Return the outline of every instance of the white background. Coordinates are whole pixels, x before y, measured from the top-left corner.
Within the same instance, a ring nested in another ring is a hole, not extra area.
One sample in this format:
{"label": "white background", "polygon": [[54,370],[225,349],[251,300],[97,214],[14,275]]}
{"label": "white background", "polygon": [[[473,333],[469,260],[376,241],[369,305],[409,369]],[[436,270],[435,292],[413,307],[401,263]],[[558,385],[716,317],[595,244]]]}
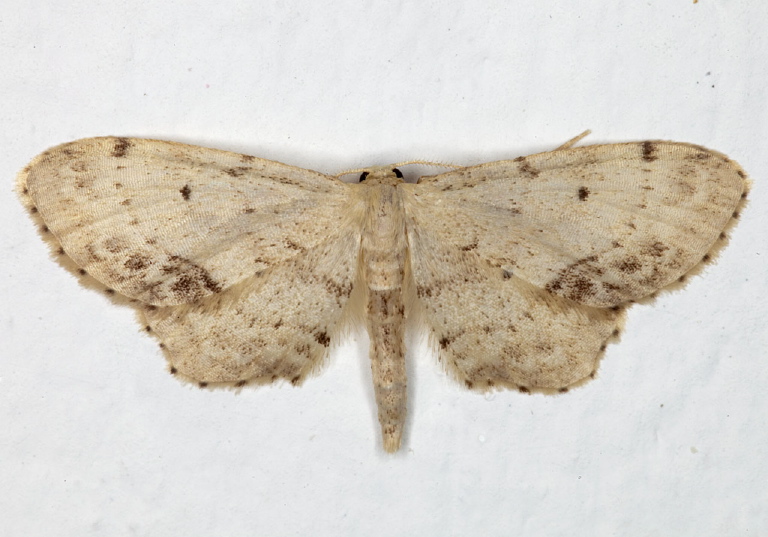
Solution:
{"label": "white background", "polygon": [[[713,536],[768,534],[768,338],[766,334],[768,255],[768,3],[761,0],[525,1],[386,1],[34,2],[10,0],[0,11],[0,534],[14,536],[460,535]],[[479,396],[448,379],[425,344],[411,341],[410,418],[402,452],[389,456],[381,450],[364,333],[356,334],[334,353],[325,371],[298,389],[287,386],[212,392],[182,384],[168,374],[156,341],[141,332],[131,309],[116,307],[56,264],[12,190],[15,173],[49,146],[83,137],[108,134],[159,138],[243,152],[325,172],[420,158],[469,164],[551,150],[588,127],[594,132],[583,144],[662,138],[697,143],[722,151],[738,161],[754,180],[750,203],[721,258],[680,292],[664,295],[652,305],[632,308],[621,343],[610,346],[595,381],[559,397],[503,392]]]}

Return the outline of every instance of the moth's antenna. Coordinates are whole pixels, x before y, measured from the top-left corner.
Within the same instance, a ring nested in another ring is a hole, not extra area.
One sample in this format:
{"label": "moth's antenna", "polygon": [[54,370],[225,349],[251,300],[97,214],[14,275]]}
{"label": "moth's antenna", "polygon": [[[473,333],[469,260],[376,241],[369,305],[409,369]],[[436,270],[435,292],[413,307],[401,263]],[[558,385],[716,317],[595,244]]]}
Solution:
{"label": "moth's antenna", "polygon": [[345,175],[347,175],[357,173],[362,173],[366,171],[369,171],[369,169],[363,168],[358,168],[360,169],[356,169],[346,170],[337,174],[336,174],[331,177],[339,178]]}
{"label": "moth's antenna", "polygon": [[422,165],[434,167],[443,167],[457,169],[465,166],[449,164],[441,162],[428,161],[424,160],[412,160],[410,161],[402,162],[392,165],[395,167],[410,165],[414,164],[418,165]]}
{"label": "moth's antenna", "polygon": [[555,151],[562,150],[570,148],[587,136],[591,134],[591,130],[588,129],[563,144],[555,149]]}

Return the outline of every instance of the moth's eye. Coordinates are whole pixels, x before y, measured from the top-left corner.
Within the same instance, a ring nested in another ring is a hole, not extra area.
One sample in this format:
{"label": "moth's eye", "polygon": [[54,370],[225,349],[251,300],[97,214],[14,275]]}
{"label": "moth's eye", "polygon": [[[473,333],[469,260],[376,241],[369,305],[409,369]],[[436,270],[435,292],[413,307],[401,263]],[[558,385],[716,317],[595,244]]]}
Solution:
{"label": "moth's eye", "polygon": [[367,170],[360,175],[359,181],[361,182],[365,181],[365,180],[369,174],[369,173]]}
{"label": "moth's eye", "polygon": [[395,175],[396,175],[397,178],[403,178],[403,174],[402,173],[399,169],[395,168],[392,170]]}

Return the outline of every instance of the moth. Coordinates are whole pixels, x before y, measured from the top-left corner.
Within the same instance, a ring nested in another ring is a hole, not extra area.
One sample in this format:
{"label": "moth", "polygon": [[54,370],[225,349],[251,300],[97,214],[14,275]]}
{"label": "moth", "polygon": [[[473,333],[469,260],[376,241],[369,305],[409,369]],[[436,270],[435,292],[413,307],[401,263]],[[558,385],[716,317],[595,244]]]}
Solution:
{"label": "moth", "polygon": [[343,183],[338,177],[246,155],[164,141],[103,136],[66,143],[40,154],[20,173],[17,190],[62,264],[115,298],[135,306],[145,330],[158,338],[173,374],[204,387],[271,383],[282,379],[296,385],[317,369],[347,328],[364,323],[370,339],[370,359],[384,449],[390,453],[400,448],[406,412],[405,329],[425,329],[441,362],[454,377],[476,391],[500,388],[561,392],[593,376],[607,344],[618,337],[627,307],[682,282],[719,252],[746,199],[749,182],[738,164],[719,153],[693,144],[655,141],[574,147],[577,138],[554,151],[457,169],[406,183],[397,166],[371,167],[363,172],[358,183]]}

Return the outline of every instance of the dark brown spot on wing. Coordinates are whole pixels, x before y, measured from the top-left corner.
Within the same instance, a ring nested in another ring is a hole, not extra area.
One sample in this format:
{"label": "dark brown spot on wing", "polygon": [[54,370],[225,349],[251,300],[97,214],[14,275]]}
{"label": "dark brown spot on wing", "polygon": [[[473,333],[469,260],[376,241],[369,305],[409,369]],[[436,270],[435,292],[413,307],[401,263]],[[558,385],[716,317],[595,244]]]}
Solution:
{"label": "dark brown spot on wing", "polygon": [[184,302],[191,302],[200,298],[208,294],[206,291],[213,293],[220,292],[222,288],[219,283],[215,281],[205,269],[187,259],[177,256],[171,256],[168,263],[161,268],[163,273],[175,276],[175,281],[170,285],[170,289],[176,298]]}
{"label": "dark brown spot on wing", "polygon": [[519,171],[523,174],[528,176],[531,178],[535,178],[539,175],[540,171],[531,165],[526,159],[526,158],[521,156],[514,159],[513,161],[519,163]]}
{"label": "dark brown spot on wing", "polygon": [[231,168],[224,170],[224,173],[231,176],[232,177],[240,177],[244,175],[250,168],[246,167],[234,167],[236,168]]}
{"label": "dark brown spot on wing", "polygon": [[583,301],[585,298],[596,295],[596,287],[593,281],[585,276],[583,272],[592,271],[599,275],[602,271],[588,265],[598,259],[594,256],[590,256],[575,262],[559,271],[558,276],[545,286],[546,290],[560,295],[575,301]]}
{"label": "dark brown spot on wing", "polygon": [[132,145],[129,139],[125,138],[117,138],[114,147],[113,145],[112,156],[117,158],[121,158],[125,157],[128,150]]}
{"label": "dark brown spot on wing", "polygon": [[302,246],[296,243],[287,237],[284,241],[284,242],[288,248],[293,250],[300,251],[305,251],[306,249]]}
{"label": "dark brown spot on wing", "polygon": [[648,256],[655,257],[662,257],[665,251],[669,250],[669,247],[659,241],[654,242],[654,243],[647,245],[641,249],[641,253]]}
{"label": "dark brown spot on wing", "polygon": [[122,238],[113,237],[104,241],[103,245],[106,250],[111,253],[119,253],[123,251],[128,247],[126,243]]}
{"label": "dark brown spot on wing", "polygon": [[139,254],[131,254],[124,264],[125,267],[131,270],[141,270],[147,268],[152,262],[150,257]]}
{"label": "dark brown spot on wing", "polygon": [[644,161],[651,162],[657,160],[658,157],[654,154],[656,151],[656,146],[653,142],[649,141],[642,142],[642,157]]}
{"label": "dark brown spot on wing", "polygon": [[330,343],[330,339],[326,331],[322,331],[322,332],[315,334],[314,336],[317,342],[325,347],[328,347]]}
{"label": "dark brown spot on wing", "polygon": [[351,294],[352,288],[352,283],[340,283],[330,278],[331,277],[324,276],[323,279],[324,286],[329,293],[334,296],[339,297],[347,297]]}
{"label": "dark brown spot on wing", "polygon": [[184,200],[186,201],[190,199],[191,190],[188,184],[186,184],[180,191]]}
{"label": "dark brown spot on wing", "polygon": [[642,265],[636,257],[630,256],[617,263],[616,268],[625,273],[630,274],[634,273],[641,269]]}
{"label": "dark brown spot on wing", "polygon": [[77,161],[70,164],[70,169],[75,172],[77,173],[81,173],[87,170],[87,167],[84,161]]}
{"label": "dark brown spot on wing", "polygon": [[585,201],[589,196],[590,192],[588,188],[583,186],[579,188],[578,192],[578,196],[580,201]]}
{"label": "dark brown spot on wing", "polygon": [[433,291],[431,287],[427,287],[419,285],[417,285],[417,295],[419,298],[428,297],[432,297],[433,293]]}

